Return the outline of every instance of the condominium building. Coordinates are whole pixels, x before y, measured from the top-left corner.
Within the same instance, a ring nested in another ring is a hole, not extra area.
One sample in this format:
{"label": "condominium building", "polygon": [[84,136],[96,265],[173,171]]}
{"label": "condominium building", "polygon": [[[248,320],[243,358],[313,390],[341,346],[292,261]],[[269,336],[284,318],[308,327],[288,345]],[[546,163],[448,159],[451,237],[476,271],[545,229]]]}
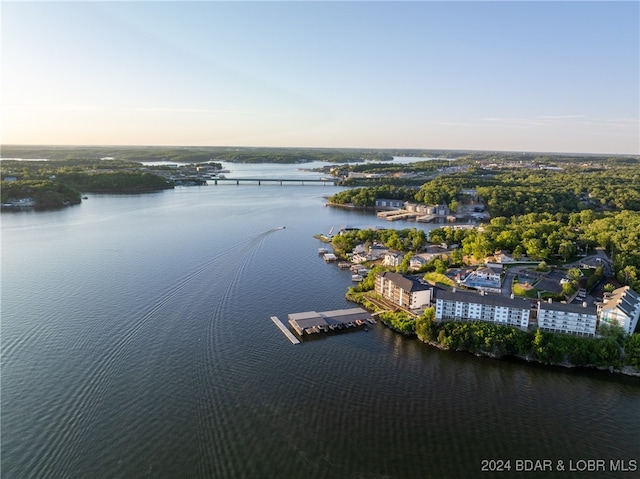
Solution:
{"label": "condominium building", "polygon": [[538,328],[543,331],[555,333],[564,333],[591,337],[595,335],[598,318],[596,308],[587,306],[587,303],[577,304],[567,304],[549,301],[538,301],[537,314]]}
{"label": "condominium building", "polygon": [[626,333],[633,334],[636,328],[640,315],[640,295],[627,286],[616,289],[611,293],[604,293],[603,301],[597,304],[598,314],[601,324],[615,324],[623,328]]}
{"label": "condominium building", "polygon": [[387,299],[401,307],[412,310],[420,309],[430,305],[432,298],[432,288],[428,284],[421,280],[405,275],[393,272],[386,272],[376,276],[375,282],[375,291]]}
{"label": "condominium building", "polygon": [[508,326],[516,327],[526,331],[528,327],[531,309],[531,301],[520,298],[512,298],[495,295],[482,294],[465,291],[435,289],[435,316],[438,321],[454,320],[459,321],[485,321]]}

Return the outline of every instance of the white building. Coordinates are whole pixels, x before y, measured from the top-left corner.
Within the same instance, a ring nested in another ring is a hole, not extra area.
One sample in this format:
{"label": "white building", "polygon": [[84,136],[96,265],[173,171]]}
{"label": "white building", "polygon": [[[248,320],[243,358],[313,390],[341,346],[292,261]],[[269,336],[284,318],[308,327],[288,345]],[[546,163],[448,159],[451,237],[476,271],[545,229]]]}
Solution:
{"label": "white building", "polygon": [[383,265],[386,266],[395,267],[399,266],[402,262],[404,258],[404,254],[396,252],[386,252],[383,257]]}
{"label": "white building", "polygon": [[512,327],[516,327],[526,331],[529,324],[531,309],[531,304],[529,300],[518,298],[510,298],[497,295],[490,295],[461,291],[436,289],[435,294],[435,316],[437,321],[485,321]]}
{"label": "white building", "polygon": [[475,273],[476,278],[495,282],[500,283],[501,273],[499,270],[501,270],[501,265],[497,268],[487,265],[476,270]]}
{"label": "white building", "polygon": [[626,333],[633,334],[637,325],[640,315],[640,295],[634,291],[628,286],[616,289],[611,293],[605,293],[602,302],[597,304],[597,308],[599,319],[601,324],[615,324],[623,328]]}
{"label": "white building", "polygon": [[375,277],[375,292],[381,295],[396,304],[406,309],[415,310],[429,306],[432,300],[433,290],[428,284],[421,280],[397,273],[391,272],[386,272]]}
{"label": "white building", "polygon": [[586,303],[578,304],[569,304],[549,301],[546,302],[542,301],[538,302],[537,315],[539,329],[546,332],[572,334],[582,336],[595,336],[597,321],[597,314],[596,309],[592,307],[588,307]]}

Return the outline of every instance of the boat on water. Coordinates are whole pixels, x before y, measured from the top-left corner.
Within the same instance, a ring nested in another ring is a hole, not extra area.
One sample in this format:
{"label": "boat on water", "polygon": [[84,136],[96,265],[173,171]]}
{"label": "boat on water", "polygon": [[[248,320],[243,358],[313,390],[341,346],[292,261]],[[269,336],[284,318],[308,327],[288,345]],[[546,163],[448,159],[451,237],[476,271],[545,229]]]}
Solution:
{"label": "boat on water", "polygon": [[276,227],[275,230],[282,230],[287,228],[284,226],[278,226],[280,227]]}

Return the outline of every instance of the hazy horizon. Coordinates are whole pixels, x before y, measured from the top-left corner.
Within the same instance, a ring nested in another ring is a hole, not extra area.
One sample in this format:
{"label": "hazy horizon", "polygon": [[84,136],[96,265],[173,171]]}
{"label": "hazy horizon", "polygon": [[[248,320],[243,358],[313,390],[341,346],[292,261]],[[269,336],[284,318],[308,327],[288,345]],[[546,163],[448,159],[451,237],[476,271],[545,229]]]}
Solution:
{"label": "hazy horizon", "polygon": [[379,148],[364,146],[345,147],[335,146],[291,146],[235,145],[190,145],[162,144],[144,145],[92,144],[0,144],[0,159],[4,159],[2,155],[2,148],[71,148],[107,148],[137,149],[151,148],[200,149],[266,149],[321,150],[354,150],[358,151],[369,150],[381,151],[436,152],[492,153],[505,154],[509,153],[551,155],[578,156],[620,156],[639,157],[639,154],[629,153],[557,151],[511,150],[489,149],[445,148],[394,147]]}
{"label": "hazy horizon", "polygon": [[400,149],[627,155],[640,155],[640,3],[630,2],[211,2],[2,2],[2,103],[0,143],[4,145],[79,146],[126,146]]}

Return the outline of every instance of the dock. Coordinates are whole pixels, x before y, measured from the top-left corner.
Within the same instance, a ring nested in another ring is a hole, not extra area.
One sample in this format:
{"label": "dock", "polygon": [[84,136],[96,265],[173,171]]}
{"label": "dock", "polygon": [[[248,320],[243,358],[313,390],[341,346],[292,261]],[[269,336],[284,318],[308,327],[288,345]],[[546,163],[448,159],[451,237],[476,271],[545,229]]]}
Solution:
{"label": "dock", "polygon": [[403,209],[398,210],[386,211],[378,212],[377,215],[379,218],[383,218],[389,221],[394,221],[404,219],[414,219],[421,215],[415,212],[411,212]]}
{"label": "dock", "polygon": [[335,331],[350,328],[365,327],[366,323],[375,324],[375,320],[370,313],[361,308],[352,308],[348,309],[336,310],[322,312],[310,311],[298,313],[292,313],[288,315],[289,323],[301,337],[306,334]]}
{"label": "dock", "polygon": [[291,342],[293,344],[299,344],[300,342],[289,330],[280,320],[277,316],[271,316],[271,319],[276,325],[284,334]]}

